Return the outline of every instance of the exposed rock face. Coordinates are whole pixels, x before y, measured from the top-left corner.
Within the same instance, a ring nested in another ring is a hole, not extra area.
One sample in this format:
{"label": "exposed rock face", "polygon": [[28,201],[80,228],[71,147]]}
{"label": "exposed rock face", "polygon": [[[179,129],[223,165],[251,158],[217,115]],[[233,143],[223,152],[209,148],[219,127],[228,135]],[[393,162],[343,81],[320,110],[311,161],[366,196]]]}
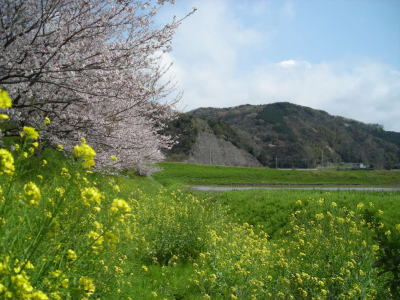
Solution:
{"label": "exposed rock face", "polygon": [[188,159],[187,162],[200,164],[221,165],[241,166],[250,167],[262,167],[261,163],[256,158],[246,151],[235,146],[230,142],[218,138],[213,134],[206,131],[200,131],[194,144]]}

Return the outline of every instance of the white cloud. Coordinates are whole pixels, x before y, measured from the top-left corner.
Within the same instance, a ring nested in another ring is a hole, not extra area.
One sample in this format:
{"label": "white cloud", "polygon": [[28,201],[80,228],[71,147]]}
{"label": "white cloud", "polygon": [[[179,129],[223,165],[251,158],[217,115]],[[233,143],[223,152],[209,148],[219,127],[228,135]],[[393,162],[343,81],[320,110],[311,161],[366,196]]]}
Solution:
{"label": "white cloud", "polygon": [[[243,58],[252,54],[251,50],[261,44],[270,42],[271,36],[267,33],[258,31],[248,26],[243,25],[242,21],[236,16],[232,8],[233,2],[228,0],[203,0],[194,4],[199,8],[197,13],[186,20],[177,33],[174,43],[174,51],[165,57],[165,61],[173,61],[174,65],[171,75],[179,82],[178,86],[184,90],[184,96],[180,104],[181,110],[188,110],[200,107],[225,107],[243,104],[263,104],[281,101],[286,101],[325,110],[331,114],[339,115],[370,123],[381,123],[388,130],[400,131],[400,71],[388,66],[366,60],[357,62],[328,62],[316,63],[288,58],[280,62],[264,61],[243,66]],[[269,9],[263,0],[258,3],[264,9]],[[288,0],[289,5],[294,4]]]}

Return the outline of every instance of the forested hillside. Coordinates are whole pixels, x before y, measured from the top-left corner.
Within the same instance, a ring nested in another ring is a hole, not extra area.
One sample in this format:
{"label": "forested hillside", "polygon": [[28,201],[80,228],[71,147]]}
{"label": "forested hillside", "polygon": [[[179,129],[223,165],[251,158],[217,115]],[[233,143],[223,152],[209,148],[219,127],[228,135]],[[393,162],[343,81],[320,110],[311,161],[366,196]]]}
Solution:
{"label": "forested hillside", "polygon": [[[362,163],[364,167],[379,168],[400,168],[400,133],[383,130],[382,126],[375,124],[367,124],[338,116],[332,116],[326,112],[285,102],[264,105],[245,105],[229,108],[200,108],[183,115],[170,126],[169,132],[180,134],[180,142],[170,151],[169,156],[171,160],[182,160],[189,159],[194,154],[193,147],[196,142],[196,136],[202,131],[207,131],[212,133],[218,138],[229,142],[238,148],[246,151],[257,159],[263,166],[286,168],[313,168],[319,166],[350,166]],[[214,149],[209,151],[218,151]]]}

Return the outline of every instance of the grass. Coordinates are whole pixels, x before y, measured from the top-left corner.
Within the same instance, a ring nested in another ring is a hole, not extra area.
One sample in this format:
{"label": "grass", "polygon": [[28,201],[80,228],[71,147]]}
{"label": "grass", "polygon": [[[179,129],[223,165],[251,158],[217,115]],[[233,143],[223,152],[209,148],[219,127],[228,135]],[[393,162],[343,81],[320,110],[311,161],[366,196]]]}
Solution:
{"label": "grass", "polygon": [[158,165],[164,170],[154,174],[154,178],[162,184],[171,186],[200,185],[283,185],[291,184],[294,185],[352,185],[375,186],[400,186],[400,170],[357,170],[347,171],[325,170],[309,170],[305,171],[293,170],[282,170],[263,168],[254,168],[215,166],[165,162]]}

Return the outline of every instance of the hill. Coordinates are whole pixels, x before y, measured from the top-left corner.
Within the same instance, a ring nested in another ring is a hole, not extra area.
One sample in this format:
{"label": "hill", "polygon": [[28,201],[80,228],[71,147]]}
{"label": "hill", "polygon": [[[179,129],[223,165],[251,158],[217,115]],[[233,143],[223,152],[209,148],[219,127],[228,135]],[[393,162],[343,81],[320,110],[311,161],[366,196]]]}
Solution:
{"label": "hill", "polygon": [[400,133],[383,130],[382,126],[375,124],[367,124],[343,117],[330,115],[327,112],[285,102],[262,105],[244,105],[228,108],[200,108],[182,115],[172,123],[168,129],[170,134],[176,134],[180,135],[179,142],[167,154],[168,160],[186,161],[195,163],[246,166],[263,166],[285,168],[314,168],[320,166],[364,167],[379,168],[400,168]]}

